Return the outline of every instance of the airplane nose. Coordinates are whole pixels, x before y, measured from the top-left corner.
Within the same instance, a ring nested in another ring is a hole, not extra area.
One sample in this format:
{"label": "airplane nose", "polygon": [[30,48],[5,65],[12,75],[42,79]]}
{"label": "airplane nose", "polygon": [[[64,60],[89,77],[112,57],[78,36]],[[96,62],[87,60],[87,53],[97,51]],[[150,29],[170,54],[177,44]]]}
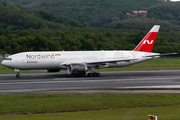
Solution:
{"label": "airplane nose", "polygon": [[3,65],[4,65],[4,60],[0,63]]}
{"label": "airplane nose", "polygon": [[3,60],[1,63],[2,65],[7,67],[6,61]]}
{"label": "airplane nose", "polygon": [[12,68],[12,62],[6,61],[8,60],[4,60],[0,63],[4,66],[10,68]]}

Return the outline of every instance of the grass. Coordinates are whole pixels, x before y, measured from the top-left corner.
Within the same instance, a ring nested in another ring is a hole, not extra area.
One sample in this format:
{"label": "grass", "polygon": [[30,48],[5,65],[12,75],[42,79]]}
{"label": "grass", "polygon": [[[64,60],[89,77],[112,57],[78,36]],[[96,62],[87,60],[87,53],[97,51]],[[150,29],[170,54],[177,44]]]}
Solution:
{"label": "grass", "polygon": [[1,95],[0,100],[0,104],[1,110],[0,108],[0,113],[8,113],[29,112],[34,112],[55,111],[60,111],[77,110],[90,109],[111,108],[118,108],[143,106],[160,105],[176,104],[180,104],[180,95],[178,94],[49,94],[45,95],[44,94],[40,95]]}
{"label": "grass", "polygon": [[0,119],[3,120],[147,120],[147,115],[150,114],[156,115],[158,118],[158,120],[179,120],[180,118],[180,114],[179,116],[180,111],[179,108],[180,106],[169,106],[165,107],[161,107],[145,108],[124,108],[112,110],[93,111],[73,112],[64,113],[48,114],[22,115],[15,115],[17,116],[12,115],[4,116],[0,116]]}
{"label": "grass", "polygon": [[[4,66],[0,65],[0,74],[13,74],[17,73],[13,71],[13,69],[8,68]],[[21,75],[23,73],[41,73],[43,72],[35,71],[21,70],[20,71]]]}
{"label": "grass", "polygon": [[180,70],[180,59],[154,59],[152,60],[141,63],[130,66],[119,68],[109,68],[103,69],[101,70],[101,69],[97,71],[135,71],[148,70]]}
{"label": "grass", "polygon": [[[58,120],[93,120],[121,120],[119,119],[128,120],[142,120],[147,119],[147,114],[152,114],[157,115],[160,120],[180,120],[180,103],[179,98],[180,100],[180,94],[49,94],[46,95],[0,95],[0,114],[15,113],[21,113],[28,112],[32,113],[50,111],[67,111],[74,110],[79,112],[52,113],[44,114],[20,115],[0,115],[0,120],[33,120],[31,119],[38,120],[51,120],[49,119]],[[149,70],[180,70],[180,59],[155,59],[146,62],[126,67],[122,68],[113,68],[101,69],[98,71],[126,71]],[[13,70],[0,65],[0,74],[14,74]],[[22,73],[36,73],[33,71],[19,71]],[[101,109],[103,108],[107,108],[107,110],[91,110],[93,109]],[[159,106],[157,107],[144,107],[146,106]],[[91,111],[80,111],[82,110],[89,110]],[[130,107],[136,107],[134,108],[128,108]],[[167,105],[169,106],[162,106]]]}
{"label": "grass", "polygon": [[[149,70],[180,70],[180,60],[178,59],[156,59],[148,61],[142,63],[126,67],[118,68],[110,68],[98,69],[99,72],[108,71],[132,71]],[[8,68],[1,65],[0,66],[0,74],[14,74],[15,72],[11,69]],[[36,71],[21,70],[20,72],[21,74],[24,73],[40,73]]]}
{"label": "grass", "polygon": [[[11,113],[36,112],[55,111],[59,111],[78,110],[75,112],[53,113],[42,114],[20,115],[0,115],[0,120],[22,120],[33,120],[31,119],[38,120],[51,120],[49,119],[57,120],[61,120],[59,119],[66,120],[110,120],[108,119],[117,120],[140,120],[147,119],[147,115],[150,114],[157,115],[159,119],[167,119],[171,120],[180,119],[180,103],[179,98],[180,100],[180,94],[52,94],[42,95],[0,95],[0,113]],[[100,110],[103,108],[109,108],[106,110]],[[89,110],[91,111],[80,111],[82,110]],[[92,110],[93,109],[100,109],[98,110]]]}

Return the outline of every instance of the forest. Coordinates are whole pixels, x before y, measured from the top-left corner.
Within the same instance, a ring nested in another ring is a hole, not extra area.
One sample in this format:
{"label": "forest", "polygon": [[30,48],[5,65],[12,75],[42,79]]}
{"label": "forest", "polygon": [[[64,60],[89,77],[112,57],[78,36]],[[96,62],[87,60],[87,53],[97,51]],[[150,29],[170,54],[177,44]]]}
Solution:
{"label": "forest", "polygon": [[[163,0],[67,0],[16,0],[8,0],[8,1],[17,3],[21,4],[24,8],[28,8],[36,10],[40,10],[52,13],[56,16],[62,16],[73,19],[78,21],[85,22],[85,21],[89,24],[94,27],[101,27],[104,25],[109,24],[116,21],[124,20],[127,18],[126,13],[133,13],[133,11],[137,11],[144,10],[148,11],[148,18],[153,18],[167,21],[173,24],[180,25],[180,2],[171,2]],[[0,3],[5,1],[4,0],[0,0]]]}
{"label": "forest", "polygon": [[31,28],[34,29],[43,29],[47,28],[52,29],[62,28],[70,26],[75,27],[86,27],[89,25],[85,22],[80,22],[76,20],[71,19],[66,17],[58,16],[53,15],[55,14],[50,13],[40,10],[41,11],[32,10],[22,7],[23,6],[17,3],[13,3],[5,1],[4,0],[0,6],[0,28],[7,28],[15,30],[24,29],[24,30],[27,29]]}
{"label": "forest", "polygon": [[[180,27],[178,24],[178,18],[174,23],[167,19],[157,19],[153,17],[151,18],[124,18],[124,19],[108,23],[108,22],[101,23],[102,27],[95,27],[87,21],[80,21],[61,15],[64,13],[51,13],[46,11],[30,9],[24,6],[31,4],[32,1],[37,2],[36,0],[10,0],[16,2],[20,1],[25,3],[14,3],[6,1],[2,1],[0,8],[0,54],[12,54],[20,52],[29,51],[59,51],[63,50],[68,51],[74,51],[79,50],[83,51],[88,50],[133,50],[136,46],[151,28],[156,24],[162,25],[152,52],[166,53],[171,52],[176,52],[180,53],[180,40],[179,42],[180,34]],[[148,7],[152,6],[158,8],[156,5],[163,1],[159,0],[147,0],[146,3]],[[65,0],[58,0],[53,2],[61,1],[65,2]],[[112,9],[112,7],[108,7],[104,4],[103,6]],[[89,0],[90,4],[94,0]],[[84,2],[80,0],[83,6]],[[142,0],[138,0],[135,2],[139,2]],[[73,1],[70,3],[74,5]],[[154,15],[156,15],[155,12],[154,10]],[[144,2],[143,0],[141,6]],[[99,0],[95,0],[96,2]]]}
{"label": "forest", "polygon": [[[113,22],[117,20],[121,20],[126,19],[126,13],[132,12],[135,10],[147,10],[152,7],[160,4],[165,1],[163,0],[9,0],[7,1],[16,2],[22,4],[24,7],[37,10],[42,10],[48,12],[53,13],[56,15],[62,15],[69,18],[80,21],[84,21],[88,22],[91,26],[96,27],[101,27],[106,24]],[[2,1],[4,0],[0,0],[0,2]]]}
{"label": "forest", "polygon": [[167,21],[171,23],[176,25],[180,25],[180,2],[166,2],[164,3],[163,3],[157,6],[153,7],[149,9],[148,10],[148,17],[151,18],[155,18],[161,20]]}
{"label": "forest", "polygon": [[[104,31],[99,28],[94,31],[90,31],[95,29],[85,28],[78,28],[76,29],[68,30],[68,29],[64,31],[55,31],[43,30],[45,31],[30,29],[24,30],[20,30],[0,29],[0,48],[1,54],[7,54],[5,53],[12,54],[27,51],[63,51],[61,50],[70,51],[74,51],[81,50],[79,51],[92,50],[133,50],[135,47],[146,34],[146,32],[142,31],[133,31],[132,29],[133,34],[131,33],[127,33],[128,30],[123,31],[121,30],[111,31],[111,29],[107,29]],[[180,33],[172,33],[168,35],[165,34],[167,33],[162,33],[160,34],[159,34],[155,44],[155,47],[153,48],[153,52],[165,53],[172,52],[176,52],[180,53],[180,43],[176,43],[172,41],[168,42],[165,37],[167,36],[171,38],[172,38]],[[99,33],[95,31],[97,31],[102,31]],[[79,32],[82,31],[84,32]]]}

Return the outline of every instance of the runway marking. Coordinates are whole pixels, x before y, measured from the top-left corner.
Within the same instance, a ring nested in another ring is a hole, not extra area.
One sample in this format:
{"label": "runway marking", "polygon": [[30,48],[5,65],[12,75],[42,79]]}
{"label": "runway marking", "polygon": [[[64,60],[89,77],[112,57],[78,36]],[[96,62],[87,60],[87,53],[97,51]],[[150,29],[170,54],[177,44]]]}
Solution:
{"label": "runway marking", "polygon": [[[86,94],[88,89],[89,90],[99,89],[103,92],[105,92],[112,89],[112,90],[116,90],[118,92],[122,91],[124,92],[128,91],[133,92],[134,90],[138,91],[137,90],[141,91],[145,90],[149,92],[148,90],[152,90],[152,91],[161,89],[164,93],[164,90],[169,90],[171,93],[171,90],[179,90],[178,92],[180,92],[180,74],[179,75],[180,70],[178,70],[177,73],[173,73],[176,71],[165,71],[165,73],[162,72],[164,71],[142,71],[136,72],[138,71],[128,72],[106,72],[109,74],[103,73],[102,72],[102,77],[77,77],[69,76],[65,74],[48,74],[50,73],[44,74],[23,74],[24,78],[19,79],[13,78],[14,74],[12,75],[0,75],[0,94],[5,94],[3,93],[12,94],[17,94],[21,92],[34,93],[38,92],[47,93],[43,91],[53,92],[58,91],[81,90],[81,89],[86,90]],[[149,72],[153,72],[151,73],[149,75]],[[159,72],[160,74],[156,73]]]}
{"label": "runway marking", "polygon": [[18,82],[14,83],[16,82],[12,83],[0,83],[0,85],[6,85],[19,84],[37,84],[50,83],[67,83],[74,82],[74,83],[78,82],[76,83],[81,82],[106,82],[110,81],[110,82],[118,80],[116,79],[114,80],[87,80],[73,81],[48,81],[34,82]]}
{"label": "runway marking", "polygon": [[120,79],[122,80],[117,80],[118,82],[125,81],[130,81],[141,80],[145,80],[143,79]]}
{"label": "runway marking", "polygon": [[[20,82],[6,83],[0,83],[0,85],[10,85],[25,84],[45,84],[48,83],[46,84],[51,83],[72,83],[87,82],[110,82],[115,81],[119,82],[126,81],[130,81],[143,80],[141,81],[145,80],[143,81],[148,80],[173,80],[178,78],[147,78],[141,79],[143,78],[139,79],[122,79],[116,80],[118,79],[104,80],[81,80],[77,81],[73,80],[74,81],[64,81],[66,80],[62,81],[45,81],[31,82]],[[56,77],[55,79],[57,80]]]}
{"label": "runway marking", "polygon": [[121,79],[116,81],[120,82],[125,81],[130,81],[143,80],[143,81],[148,80],[170,80],[179,79],[177,78],[143,78],[145,79],[140,78],[142,79]]}
{"label": "runway marking", "polygon": [[160,86],[140,86],[126,87],[114,87],[118,89],[118,88],[122,88],[120,89],[125,88],[125,89],[132,88],[148,88],[146,89],[154,88],[170,88],[168,89],[172,88],[170,89],[175,88],[180,88],[180,85],[164,85]]}

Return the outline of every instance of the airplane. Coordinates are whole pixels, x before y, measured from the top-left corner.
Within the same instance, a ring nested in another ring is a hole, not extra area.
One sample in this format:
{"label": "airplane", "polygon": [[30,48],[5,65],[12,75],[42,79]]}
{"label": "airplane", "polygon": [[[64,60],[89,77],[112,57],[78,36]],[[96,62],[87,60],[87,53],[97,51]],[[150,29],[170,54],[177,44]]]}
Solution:
{"label": "airplane", "polygon": [[110,68],[123,67],[132,65],[153,59],[158,58],[163,55],[168,55],[177,54],[175,53],[168,53],[164,54],[156,53],[151,52],[153,48],[158,32],[160,28],[160,25],[154,25],[153,27],[148,33],[141,41],[136,47],[134,50],[128,51],[117,50],[111,51],[58,51],[28,52],[23,52],[19,53],[9,56],[3,60],[1,64],[6,67],[11,68],[16,72],[17,72],[16,77],[20,79],[20,75],[19,70],[40,70],[44,69],[48,72],[58,72],[62,69],[66,69],[70,75],[86,75],[87,71],[89,70],[93,71],[87,74],[90,77],[94,77],[92,76],[99,77],[100,73],[95,71],[97,70],[95,69],[106,68]]}

